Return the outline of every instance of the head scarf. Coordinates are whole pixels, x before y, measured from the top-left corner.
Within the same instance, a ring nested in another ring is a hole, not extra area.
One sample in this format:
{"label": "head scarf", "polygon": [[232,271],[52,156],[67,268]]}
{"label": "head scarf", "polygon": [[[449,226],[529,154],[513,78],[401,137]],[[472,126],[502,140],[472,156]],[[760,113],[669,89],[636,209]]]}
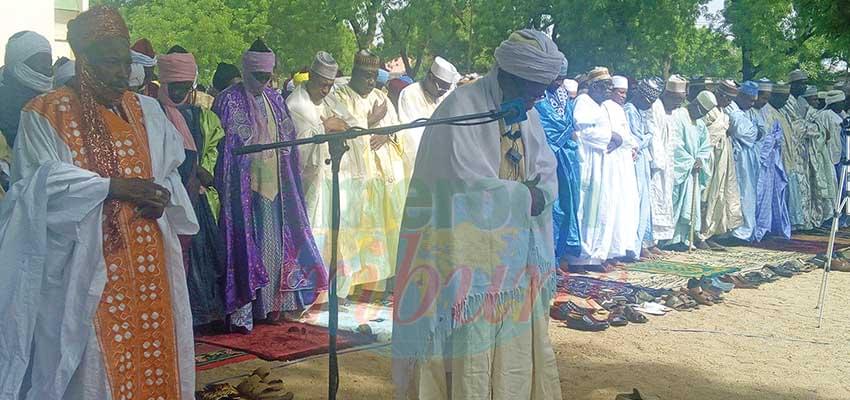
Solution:
{"label": "head scarf", "polygon": [[752,81],[745,81],[741,86],[739,90],[741,94],[742,93],[748,96],[753,98],[758,97],[759,85]]}
{"label": "head scarf", "polygon": [[629,88],[628,79],[622,76],[616,75],[617,76],[613,76],[612,80],[613,86],[616,89],[625,89],[627,90]]}
{"label": "head scarf", "polygon": [[431,66],[430,71],[434,76],[442,81],[452,84],[456,83],[461,78],[455,66],[448,61],[441,57],[437,56]]}
{"label": "head scarf", "polygon": [[68,60],[55,69],[53,79],[53,89],[63,86],[75,76],[75,61]]}
{"label": "head scarf", "polygon": [[[249,138],[246,139],[246,144],[260,144],[265,140],[270,136],[264,133],[268,131],[268,125],[267,120],[259,110],[254,97],[262,94],[267,85],[257,81],[253,75],[254,72],[273,72],[276,62],[276,55],[271,51],[253,51],[249,50],[243,54],[243,61],[242,65],[244,73],[243,80],[243,87],[246,92],[247,98],[248,114],[251,119],[254,134]],[[259,137],[262,139],[258,142],[251,140]]]}
{"label": "head scarf", "polygon": [[406,75],[405,75],[398,78],[408,84],[412,84],[414,81],[412,78]]}
{"label": "head scarf", "polygon": [[657,83],[654,79],[644,79],[638,82],[637,87],[638,92],[646,98],[650,104],[655,102],[661,94],[661,90]]}
{"label": "head scarf", "polygon": [[139,52],[134,50],[130,50],[131,57],[131,61],[133,64],[137,64],[143,67],[155,67],[157,63],[156,57],[151,57]]}
{"label": "head scarf", "polygon": [[717,101],[715,96],[711,91],[703,90],[697,95],[696,100],[702,107],[707,113],[716,107],[717,107]]}
{"label": "head scarf", "polygon": [[502,70],[525,80],[548,85],[557,78],[564,60],[564,56],[558,49],[556,44],[546,35],[542,32],[530,29],[523,29],[512,34],[496,48],[495,53],[496,65]]}
{"label": "head scarf", "polygon": [[[144,55],[152,59],[156,57],[156,54],[152,45],[150,41],[146,38],[141,38],[134,43],[130,49],[142,55]],[[151,68],[154,64],[150,65]]]}
{"label": "head scarf", "polygon": [[5,60],[7,72],[24,86],[41,93],[51,90],[53,82],[51,77],[35,71],[25,63],[29,58],[37,54],[44,53],[51,55],[51,49],[49,41],[43,36],[35,32],[29,31],[23,31],[12,36],[7,43],[5,54]]}
{"label": "head scarf", "polygon": [[[126,40],[129,44],[129,32],[123,19],[115,9],[107,6],[95,6],[80,14],[68,23],[68,40],[77,60],[76,68],[79,84],[82,129],[87,130],[87,134],[83,135],[83,143],[87,151],[87,157],[95,172],[104,177],[118,177],[121,173],[111,134],[107,129],[99,110],[101,106],[96,99],[96,93],[106,89],[105,84],[94,77],[87,59],[87,53],[91,46],[99,41],[116,38]],[[113,249],[123,243],[118,229],[118,213],[120,209],[116,201],[108,201],[104,211],[106,218],[106,233],[111,240],[106,244],[108,249]]]}
{"label": "head scarf", "polygon": [[307,72],[301,72],[294,74],[292,81],[297,85],[305,82],[309,80],[309,73]]}
{"label": "head scarf", "polygon": [[235,65],[226,63],[219,63],[213,77],[213,87],[220,92],[226,90],[232,80],[241,76],[239,69]]}
{"label": "head scarf", "polygon": [[339,68],[338,64],[332,56],[331,54],[320,50],[316,55],[310,69],[311,73],[326,79],[331,80],[335,79]]}
{"label": "head scarf", "polygon": [[179,105],[184,104],[188,95],[177,104],[169,97],[169,84],[176,82],[195,82],[197,75],[197,65],[194,56],[189,53],[175,53],[159,56],[157,62],[161,87],[158,93],[158,100],[163,107],[167,117],[181,134],[183,138],[183,144],[185,149],[193,151],[198,151],[191,132],[184,118],[176,107]]}
{"label": "head scarf", "polygon": [[128,86],[131,88],[136,88],[140,87],[144,85],[145,73],[144,66],[140,64],[132,63],[130,73],[128,81]]}

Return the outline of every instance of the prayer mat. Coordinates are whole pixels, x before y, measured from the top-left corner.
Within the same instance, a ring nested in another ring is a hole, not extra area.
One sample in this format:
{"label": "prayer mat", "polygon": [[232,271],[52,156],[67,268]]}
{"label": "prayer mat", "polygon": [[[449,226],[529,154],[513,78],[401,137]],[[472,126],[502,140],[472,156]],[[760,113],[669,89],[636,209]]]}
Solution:
{"label": "prayer mat", "polygon": [[650,261],[639,262],[627,265],[621,268],[628,271],[638,271],[670,275],[689,278],[711,277],[737,272],[738,268],[721,265],[714,265],[668,260],[654,260]]}
{"label": "prayer mat", "polygon": [[258,358],[256,356],[240,351],[228,348],[200,342],[195,342],[195,355],[196,371],[204,371],[220,367],[225,365],[237,363]]}
{"label": "prayer mat", "polygon": [[[198,342],[220,346],[253,354],[266,361],[290,361],[314,355],[326,353],[328,349],[328,328],[314,326],[298,322],[285,321],[274,324],[257,324],[250,334],[233,333],[220,335],[200,336],[195,339]],[[338,349],[344,349],[367,344],[373,341],[372,337],[349,332],[339,331],[337,337]]]}
{"label": "prayer mat", "polygon": [[[781,238],[768,238],[759,243],[752,243],[754,247],[771,250],[788,251],[809,254],[815,254],[824,253],[828,246],[828,237],[805,234],[795,234],[789,241]],[[836,236],[835,250],[842,250],[850,247],[850,239],[843,238]]]}
{"label": "prayer mat", "polygon": [[662,291],[650,288],[636,286],[628,283],[611,280],[598,279],[586,276],[582,276],[574,275],[559,275],[557,278],[557,289],[558,293],[564,293],[583,298],[591,298],[595,300],[609,298],[613,296],[622,296],[631,300],[641,290],[645,291],[651,295],[656,297],[660,295]]}

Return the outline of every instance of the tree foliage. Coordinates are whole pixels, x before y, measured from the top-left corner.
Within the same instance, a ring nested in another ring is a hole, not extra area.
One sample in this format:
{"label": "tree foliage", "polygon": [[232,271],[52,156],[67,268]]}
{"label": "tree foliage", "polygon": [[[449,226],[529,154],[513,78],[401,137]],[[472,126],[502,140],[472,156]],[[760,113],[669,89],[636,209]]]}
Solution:
{"label": "tree foliage", "polygon": [[[286,75],[310,64],[317,50],[330,51],[347,73],[358,48],[373,49],[386,60],[401,57],[409,75],[421,77],[435,55],[443,56],[453,62],[462,72],[486,72],[493,64],[493,51],[513,30],[529,27],[549,32],[569,59],[571,75],[584,72],[597,65],[606,65],[615,73],[639,77],[674,73],[722,77],[783,79],[791,68],[801,67],[817,80],[828,80],[835,72],[828,69],[849,57],[850,33],[847,22],[850,7],[839,7],[831,0],[727,0],[721,16],[706,15],[706,0],[528,0],[521,2],[513,0],[95,0],[120,7],[135,38],[148,37],[160,52],[177,43],[194,52],[199,63],[202,81],[208,81],[218,61],[237,62],[254,37],[264,37],[279,57],[279,73]],[[708,26],[697,26],[697,18],[715,21]]]}

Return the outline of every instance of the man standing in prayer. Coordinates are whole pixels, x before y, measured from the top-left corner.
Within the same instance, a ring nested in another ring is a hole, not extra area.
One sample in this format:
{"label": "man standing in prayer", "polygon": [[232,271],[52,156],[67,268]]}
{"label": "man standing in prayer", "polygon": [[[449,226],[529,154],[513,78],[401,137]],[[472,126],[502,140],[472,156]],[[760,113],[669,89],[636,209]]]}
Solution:
{"label": "man standing in prayer", "polygon": [[[398,135],[382,135],[362,136],[346,142],[351,149],[344,156],[351,158],[351,174],[363,182],[364,188],[357,198],[352,198],[351,204],[360,211],[351,217],[356,219],[352,225],[358,230],[360,238],[358,242],[362,250],[360,259],[339,268],[340,287],[338,293],[339,297],[348,297],[353,287],[360,286],[362,290],[373,292],[386,292],[388,279],[394,276],[398,246],[399,233],[408,184],[412,167],[406,154],[401,131]],[[375,87],[380,62],[378,57],[363,49],[356,54],[350,82],[332,92],[324,99],[332,114],[342,119],[351,127],[372,128],[384,127],[399,124],[396,112],[387,95]]]}
{"label": "man standing in prayer", "polygon": [[653,158],[652,163],[652,190],[651,194],[653,219],[653,239],[658,242],[673,239],[675,223],[673,216],[673,175],[674,171],[673,154],[676,144],[672,137],[674,133],[672,123],[677,119],[675,113],[687,113],[681,106],[686,100],[687,80],[677,75],[672,75],[667,81],[664,91],[659,99],[664,113],[653,112],[653,115],[660,127],[660,134],[653,136],[652,149]]}
{"label": "man standing in prayer", "polygon": [[393,367],[396,399],[440,399],[553,400],[562,398],[556,361],[548,336],[548,307],[552,296],[555,274],[551,209],[557,195],[556,163],[533,106],[558,74],[563,59],[554,42],[541,32],[528,29],[512,33],[495,51],[496,66],[484,78],[453,91],[433,115],[440,118],[487,112],[506,102],[520,99],[528,111],[527,120],[507,126],[503,120],[472,126],[433,126],[425,130],[405,212],[404,230],[393,331]]}
{"label": "man standing in prayer", "polygon": [[652,231],[651,180],[651,166],[652,156],[650,149],[653,137],[659,133],[657,127],[653,120],[652,111],[652,105],[661,94],[661,89],[654,79],[644,79],[638,82],[636,93],[633,93],[631,101],[623,107],[628,120],[631,134],[637,143],[635,165],[635,169],[638,187],[639,199],[639,216],[637,244],[636,248],[640,248],[640,257],[644,259],[653,258],[658,250],[654,243]]}
{"label": "man standing in prayer", "polygon": [[141,38],[132,45],[131,50],[132,62],[143,66],[145,74],[143,94],[150,97],[157,98],[159,85],[156,81],[156,75],[154,71],[156,64],[156,54],[150,41],[145,38]]}
{"label": "man standing in prayer", "polygon": [[612,238],[610,236],[607,242],[603,242],[605,225],[612,222],[604,218],[610,209],[603,201],[612,199],[603,192],[609,188],[603,186],[605,179],[603,173],[605,160],[609,152],[619,147],[623,139],[613,134],[610,124],[602,104],[608,99],[613,88],[612,78],[606,67],[597,67],[588,73],[587,81],[588,93],[577,96],[574,112],[575,133],[579,146],[579,154],[582,162],[581,169],[580,198],[578,216],[582,246],[580,257],[567,257],[571,271],[581,273],[586,266],[598,266],[607,260]]}
{"label": "man standing in prayer", "polygon": [[[421,118],[429,118],[459,79],[459,74],[454,66],[443,58],[438,56],[434,60],[425,79],[417,83],[410,85],[400,92],[398,103],[398,114],[399,122],[403,124],[410,123]],[[409,163],[413,164],[424,128],[420,128],[407,130],[401,133],[402,141],[405,145],[405,154],[410,158]]]}
{"label": "man standing in prayer", "polygon": [[730,124],[729,133],[733,140],[736,159],[736,170],[741,198],[741,205],[744,223],[732,232],[735,238],[745,241],[752,241],[756,224],[756,217],[757,187],[759,167],[759,155],[757,146],[758,128],[747,115],[758,95],[758,86],[753,83],[744,85],[740,90],[732,80],[724,80],[720,82],[719,91],[721,95],[734,98],[724,110],[730,118]]}
{"label": "man standing in prayer", "polygon": [[5,50],[5,67],[2,72],[2,84],[0,84],[0,131],[4,136],[9,147],[15,148],[15,138],[17,134],[21,110],[31,99],[52,89],[52,78],[53,74],[50,42],[40,34],[30,31],[23,31],[15,34],[10,37]]}
{"label": "man standing in prayer", "polygon": [[807,102],[807,113],[803,123],[803,158],[808,161],[807,172],[807,178],[810,184],[811,201],[810,224],[813,228],[820,227],[833,213],[837,185],[832,161],[828,145],[829,141],[829,130],[821,116],[821,110],[817,109],[817,87],[809,85],[801,97]]}
{"label": "man standing in prayer", "polygon": [[177,169],[184,159],[183,141],[156,101],[127,91],[130,59],[128,29],[116,9],[99,6],[87,10],[68,23],[68,39],[78,66],[77,78],[68,85],[34,99],[22,110],[12,178],[20,183],[7,197],[1,224],[8,227],[0,239],[0,309],[5,317],[0,350],[1,398],[53,399],[154,398],[185,400],[194,399],[195,373],[190,308],[178,235],[193,235],[199,228]]}
{"label": "man standing in prayer", "polygon": [[[298,85],[286,100],[287,105],[295,125],[297,139],[304,139],[326,134],[345,131],[350,128],[345,122],[332,114],[324,101],[332,89],[338,69],[337,63],[329,53],[321,51],[316,54],[310,70],[309,79],[304,85]],[[331,262],[331,206],[332,184],[331,168],[324,162],[330,158],[327,144],[309,144],[299,147],[303,185],[308,216],[317,245],[327,265]],[[363,180],[359,178],[355,162],[357,154],[347,153],[342,159],[342,165],[340,171],[340,203],[344,211],[349,207],[361,207],[363,200],[359,194],[363,189]],[[357,226],[354,212],[342,212],[341,219],[338,252],[339,267],[359,262],[360,256]]]}
{"label": "man standing in prayer", "polygon": [[729,134],[730,121],[729,116],[722,110],[730,105],[736,95],[727,95],[730,91],[723,91],[717,86],[714,91],[717,106],[706,114],[702,119],[707,128],[709,145],[712,149],[712,153],[702,169],[709,178],[702,196],[703,210],[702,228],[700,232],[700,237],[713,250],[725,250],[713,238],[730,232],[743,224],[743,220],[740,191],[736,169],[733,139]]}
{"label": "man standing in prayer", "polygon": [[611,242],[607,258],[609,263],[618,264],[617,258],[633,259],[639,257],[641,247],[637,244],[637,236],[640,213],[639,209],[640,201],[638,190],[634,155],[639,145],[632,135],[623,107],[628,93],[628,79],[622,76],[614,76],[612,80],[613,88],[608,99],[602,103],[612,134],[621,137],[623,144],[607,153],[603,167],[603,203],[608,210],[602,210],[608,223],[603,228],[603,242]]}
{"label": "man standing in prayer", "polygon": [[783,140],[781,148],[781,153],[783,164],[788,180],[787,190],[788,194],[787,201],[790,222],[793,230],[800,229],[800,230],[811,229],[806,210],[810,210],[810,191],[806,165],[801,155],[801,124],[795,109],[791,108],[789,100],[790,89],[788,84],[780,82],[773,85],[773,90],[769,102],[770,106],[776,111],[776,118],[780,125],[783,135]]}
{"label": "man standing in prayer", "polygon": [[[673,237],[668,245],[682,245],[686,248],[692,245],[703,250],[711,249],[697,234],[701,229],[701,210],[700,203],[702,191],[709,177],[702,167],[708,163],[711,151],[707,129],[702,118],[717,105],[715,97],[711,92],[701,91],[688,106],[684,108],[686,112],[674,112],[670,121],[671,139],[676,146],[673,152],[673,207],[675,228]],[[690,238],[691,232],[694,232],[694,244]]]}
{"label": "man standing in prayer", "polygon": [[[171,123],[176,127],[182,138],[186,157],[179,169],[182,181],[189,195],[200,227],[199,232],[194,236],[181,237],[192,311],[193,325],[198,326],[224,319],[223,302],[219,279],[224,263],[223,248],[214,213],[207,195],[216,192],[207,190],[213,187],[214,179],[212,174],[217,159],[219,142],[224,138],[224,132],[218,118],[213,112],[187,103],[197,77],[197,65],[193,56],[180,46],[174,46],[168,54],[158,57],[157,62],[162,85],[159,91],[159,102]],[[219,205],[217,196],[214,205]]]}
{"label": "man standing in prayer", "polygon": [[577,213],[580,199],[580,162],[578,154],[578,145],[574,139],[573,105],[562,83],[568,72],[568,62],[565,57],[558,77],[546,88],[545,97],[534,105],[539,116],[541,125],[546,135],[549,146],[552,150],[558,163],[557,169],[558,187],[558,201],[553,204],[553,218],[555,254],[562,270],[566,270],[568,266],[567,256],[578,257],[581,252],[581,239]]}
{"label": "man standing in prayer", "polygon": [[244,81],[229,87],[216,98],[213,109],[219,116],[226,135],[215,174],[216,184],[221,196],[221,215],[219,223],[226,247],[225,289],[225,310],[229,315],[231,325],[243,333],[252,330],[255,320],[276,320],[282,312],[296,312],[312,304],[320,292],[327,289],[327,274],[311,231],[302,189],[298,149],[291,148],[246,155],[235,155],[234,150],[247,145],[262,144],[295,139],[295,128],[280,93],[268,86],[276,61],[275,55],[259,38],[243,56]]}
{"label": "man standing in prayer", "polygon": [[758,85],[759,91],[758,99],[753,108],[758,110],[766,129],[758,143],[760,166],[757,190],[756,225],[754,239],[759,242],[768,233],[773,233],[790,240],[791,226],[788,208],[788,179],[781,154],[784,140],[783,129],[779,112],[768,103],[774,85],[768,81],[760,81]]}
{"label": "man standing in prayer", "polygon": [[807,102],[804,98],[804,95],[807,88],[808,75],[803,71],[798,69],[789,73],[789,77],[790,91],[791,95],[788,100],[791,106],[796,112],[799,119],[805,119],[807,115],[809,106]]}

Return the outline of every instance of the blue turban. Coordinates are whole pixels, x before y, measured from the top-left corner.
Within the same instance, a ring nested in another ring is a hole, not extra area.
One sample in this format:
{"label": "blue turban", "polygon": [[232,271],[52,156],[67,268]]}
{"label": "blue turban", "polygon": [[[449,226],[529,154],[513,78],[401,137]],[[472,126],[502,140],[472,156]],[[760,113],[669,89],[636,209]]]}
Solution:
{"label": "blue turban", "polygon": [[406,75],[405,75],[398,78],[408,84],[410,84],[414,83],[414,80],[410,77]]}
{"label": "blue turban", "polygon": [[740,92],[747,95],[751,97],[758,97],[759,86],[756,82],[750,81],[745,81],[739,89]]}
{"label": "blue turban", "polygon": [[389,72],[383,69],[379,69],[378,71],[377,82],[381,84],[385,84],[388,82],[389,78]]}

